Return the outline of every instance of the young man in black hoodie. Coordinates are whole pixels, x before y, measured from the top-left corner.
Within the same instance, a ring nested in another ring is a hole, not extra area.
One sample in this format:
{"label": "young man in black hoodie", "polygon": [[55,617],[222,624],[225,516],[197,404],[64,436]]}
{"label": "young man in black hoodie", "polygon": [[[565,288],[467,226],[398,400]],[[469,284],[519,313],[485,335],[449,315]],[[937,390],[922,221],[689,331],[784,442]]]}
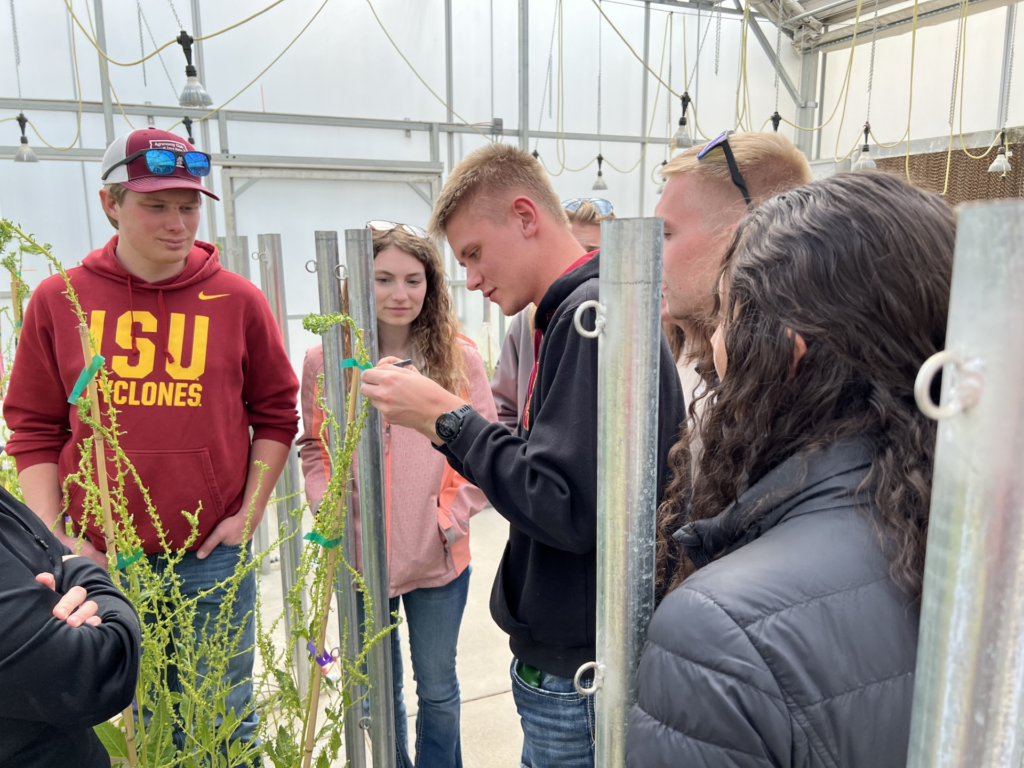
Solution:
{"label": "young man in black hoodie", "polygon": [[[480,291],[511,316],[533,301],[536,305],[534,349],[537,354],[524,413],[515,434],[499,423],[490,423],[459,398],[409,368],[382,364],[363,374],[363,391],[389,422],[416,429],[436,443],[455,469],[484,491],[496,510],[510,522],[510,534],[491,596],[491,615],[511,637],[513,692],[524,730],[523,764],[529,768],[593,766],[593,702],[576,694],[572,679],[579,667],[595,657],[597,455],[597,341],[581,337],[573,328],[573,313],[582,302],[598,298],[599,253],[586,253],[573,236],[560,202],[538,162],[519,148],[494,143],[469,155],[455,167],[436,203],[431,222],[432,235],[446,238],[467,273],[467,288]],[[667,342],[663,344],[660,371],[660,404],[658,444],[659,488],[664,487],[667,455],[684,415],[682,393]]]}

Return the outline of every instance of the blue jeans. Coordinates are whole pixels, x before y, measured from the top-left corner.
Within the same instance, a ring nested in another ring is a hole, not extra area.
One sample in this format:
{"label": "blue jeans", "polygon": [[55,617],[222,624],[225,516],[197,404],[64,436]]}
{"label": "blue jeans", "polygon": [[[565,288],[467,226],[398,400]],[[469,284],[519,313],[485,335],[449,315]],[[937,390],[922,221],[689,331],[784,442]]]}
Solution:
{"label": "blue jeans", "polygon": [[[510,671],[514,698],[524,733],[522,764],[525,768],[594,768],[595,711],[593,697],[581,697],[576,691],[572,680],[541,672],[539,688],[524,682],[517,672],[518,659],[513,659]],[[593,677],[591,673],[583,677],[585,682]]]}
{"label": "blue jeans", "polygon": [[[461,702],[459,685],[456,673],[456,655],[459,630],[466,603],[471,569],[471,565],[453,581],[440,587],[417,589],[388,601],[390,614],[398,612],[400,599],[404,604],[418,705],[416,724],[416,767],[421,768],[462,768],[460,729]],[[399,629],[391,632],[392,665],[397,761],[399,768],[411,768],[414,764],[408,753],[407,717],[404,696],[403,670]]]}
{"label": "blue jeans", "polygon": [[[255,624],[251,616],[255,609],[256,597],[256,572],[250,572],[244,577],[239,586],[230,618],[230,639],[241,633],[237,654],[230,659],[225,676],[225,687],[231,686],[225,698],[226,709],[245,715],[232,736],[234,740],[247,742],[255,739],[259,716],[251,706],[253,695],[252,679],[255,653]],[[197,601],[193,626],[198,640],[205,625],[210,633],[216,625],[223,597],[223,590],[215,588],[235,573],[243,545],[231,545],[221,543],[203,560],[198,559],[195,551],[187,552],[175,569],[175,573],[181,580],[180,589],[183,597]],[[166,567],[163,556],[151,554],[148,558],[156,573],[163,573]],[[171,690],[182,690],[176,672],[172,667],[167,684]],[[179,749],[185,748],[185,734],[174,733],[174,740]],[[246,560],[251,563],[252,557],[251,545],[246,543]],[[201,659],[198,674],[203,675],[205,671]],[[199,596],[207,590],[213,590],[210,594]],[[218,715],[217,724],[222,723],[222,717]]]}

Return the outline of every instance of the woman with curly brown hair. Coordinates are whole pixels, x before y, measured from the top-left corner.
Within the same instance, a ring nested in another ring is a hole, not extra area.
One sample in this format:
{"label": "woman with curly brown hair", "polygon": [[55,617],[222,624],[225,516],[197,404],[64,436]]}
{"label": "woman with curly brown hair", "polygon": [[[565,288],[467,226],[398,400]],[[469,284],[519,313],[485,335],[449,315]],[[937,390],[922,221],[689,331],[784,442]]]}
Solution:
{"label": "woman with curly brown hair", "polygon": [[[417,766],[421,768],[461,768],[460,697],[455,660],[460,625],[467,598],[470,574],[469,519],[487,504],[483,493],[451,469],[427,438],[411,429],[384,423],[390,612],[395,614],[403,601],[418,702],[415,740]],[[451,303],[440,255],[423,230],[409,225],[371,220],[379,356],[412,360],[417,370],[467,402],[492,421],[497,417],[484,366],[473,342],[459,334],[458,321]],[[330,464],[326,447],[319,438],[324,416],[315,393],[317,378],[325,369],[320,345],[307,351],[302,382],[303,434],[299,441],[308,498],[315,509],[325,493]],[[413,766],[408,752],[401,655],[397,628],[391,637],[398,766]],[[356,516],[355,531],[361,530]]]}
{"label": "woman with curly brown hair", "polygon": [[655,614],[639,670],[637,703],[631,712],[627,751],[629,766],[835,766],[839,768],[894,768],[906,763],[936,427],[916,407],[913,392],[916,374],[924,360],[944,346],[955,227],[954,215],[940,198],[882,174],[847,174],[809,184],[767,201],[741,223],[720,272],[713,359],[719,378],[694,426],[698,442],[685,433],[669,458],[675,475],[659,514],[659,588],[666,594]]}

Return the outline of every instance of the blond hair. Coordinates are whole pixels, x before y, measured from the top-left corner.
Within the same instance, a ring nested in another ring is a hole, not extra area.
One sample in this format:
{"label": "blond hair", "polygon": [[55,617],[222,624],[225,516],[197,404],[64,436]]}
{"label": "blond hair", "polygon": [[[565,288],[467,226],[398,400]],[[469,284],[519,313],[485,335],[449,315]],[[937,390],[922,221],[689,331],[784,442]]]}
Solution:
{"label": "blond hair", "polygon": [[473,152],[457,164],[449,176],[434,206],[428,229],[432,237],[443,238],[449,221],[466,200],[483,210],[492,221],[503,223],[507,217],[506,203],[509,197],[522,195],[529,198],[552,218],[568,227],[568,221],[549,179],[539,162],[527,152],[508,144],[495,142]]}
{"label": "blond hair", "polygon": [[615,219],[614,212],[604,215],[600,214],[591,202],[583,201],[575,211],[565,211],[570,224],[580,224],[584,225],[597,224],[606,219]]}
{"label": "blond hair", "polygon": [[[118,183],[104,184],[104,190],[119,206],[123,205],[125,199],[128,191],[126,187]],[[116,230],[119,229],[118,222],[107,214],[108,221]]]}
{"label": "blond hair", "polygon": [[[737,166],[745,182],[754,206],[758,206],[772,197],[810,182],[813,178],[807,159],[788,139],[775,133],[741,133],[730,136],[728,140]],[[713,212],[729,213],[729,223],[739,220],[746,212],[741,196],[733,181],[724,151],[714,149],[701,160],[697,156],[702,147],[694,147],[671,159],[661,170],[663,178],[686,175],[700,180],[702,185],[707,185],[709,194],[700,195],[697,205],[711,216]]]}
{"label": "blond hair", "polygon": [[386,231],[372,231],[374,258],[387,248],[394,247],[418,260],[424,267],[427,286],[421,313],[412,321],[411,332],[415,355],[420,357],[415,362],[423,374],[454,394],[461,395],[465,386],[464,357],[459,340],[459,322],[453,306],[440,253],[429,239],[408,233],[399,227]]}

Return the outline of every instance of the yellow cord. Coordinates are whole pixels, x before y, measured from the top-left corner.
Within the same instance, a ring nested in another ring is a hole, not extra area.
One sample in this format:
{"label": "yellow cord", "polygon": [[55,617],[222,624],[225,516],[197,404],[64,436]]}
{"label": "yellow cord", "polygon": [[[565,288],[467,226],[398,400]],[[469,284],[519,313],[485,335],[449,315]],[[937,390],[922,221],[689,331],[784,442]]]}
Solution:
{"label": "yellow cord", "polygon": [[[282,57],[310,26],[330,0],[324,0],[313,15],[298,33],[278,55],[255,77],[240,90],[219,106],[197,120],[197,122],[202,122],[207,120],[212,116],[223,109],[255,83]],[[183,121],[178,121],[167,129],[170,131],[182,124]]]}
{"label": "yellow cord", "polygon": [[[1000,131],[997,131],[992,141],[983,154],[976,155],[971,153],[966,146],[964,139],[963,126],[964,78],[961,76],[960,87],[960,107],[959,130],[959,137],[962,150],[969,158],[977,160],[983,159],[989,155],[996,146],[1000,138]],[[966,33],[962,45],[962,56],[966,56]]]}
{"label": "yellow cord", "polygon": [[[109,57],[100,47],[94,37],[90,37],[88,33],[72,9],[71,0],[63,0],[71,15],[72,18],[90,43],[97,51],[101,57],[108,62],[117,66],[129,67],[138,65],[150,59],[177,42],[176,38],[169,41],[137,61],[129,62],[119,62]],[[238,27],[254,19],[285,1],[286,0],[276,0],[270,5],[242,20],[211,34],[194,38],[195,42],[211,39]]]}
{"label": "yellow cord", "polygon": [[418,72],[395,42],[381,20],[376,11],[371,0],[366,1],[375,19],[394,49],[404,61],[415,76],[428,91],[457,118],[464,124],[489,141],[494,141],[491,137],[477,129],[473,124],[466,120],[460,115],[435,92]]}
{"label": "yellow cord", "polygon": [[[847,109],[851,83],[850,72],[848,71],[845,85],[846,89],[845,95],[843,101],[843,107],[839,125],[836,131],[836,136],[835,155],[834,159],[836,163],[842,163],[847,159],[855,152],[860,140],[861,129],[858,129],[858,136],[853,149],[846,155],[840,159],[838,156],[840,139],[845,120],[845,116]],[[851,54],[850,65],[852,66],[853,57],[852,52],[855,47],[859,29],[860,18],[863,0],[858,0],[854,25],[853,35],[851,43]]]}

